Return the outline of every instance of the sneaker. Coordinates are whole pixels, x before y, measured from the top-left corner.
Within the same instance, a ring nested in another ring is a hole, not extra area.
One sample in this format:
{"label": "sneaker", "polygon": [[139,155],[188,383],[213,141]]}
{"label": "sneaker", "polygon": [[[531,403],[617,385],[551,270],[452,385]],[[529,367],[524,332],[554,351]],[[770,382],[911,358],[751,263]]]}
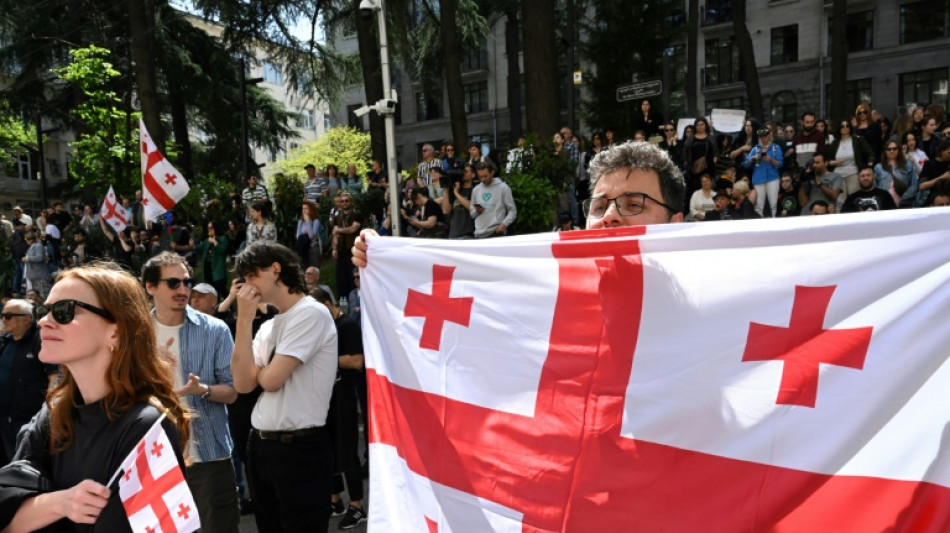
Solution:
{"label": "sneaker", "polygon": [[335,503],[331,501],[330,506],[331,516],[340,516],[346,513],[347,510],[342,501],[335,502]]}
{"label": "sneaker", "polygon": [[346,515],[339,523],[338,528],[342,530],[351,529],[367,521],[367,517],[364,510],[361,508],[357,508],[353,506],[349,506],[346,511]]}

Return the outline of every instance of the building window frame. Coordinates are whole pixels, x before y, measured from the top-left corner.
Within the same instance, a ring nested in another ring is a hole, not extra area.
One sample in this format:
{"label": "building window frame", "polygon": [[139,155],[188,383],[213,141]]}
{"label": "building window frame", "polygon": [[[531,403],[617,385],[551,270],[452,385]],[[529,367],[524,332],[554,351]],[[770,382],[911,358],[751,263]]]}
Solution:
{"label": "building window frame", "polygon": [[771,28],[771,65],[780,65],[798,62],[798,24]]}
{"label": "building window frame", "polygon": [[950,68],[946,67],[901,73],[899,73],[899,102],[912,103],[925,105],[934,104],[944,105],[945,110],[950,104],[950,99],[948,94],[950,87]]}
{"label": "building window frame", "polygon": [[283,85],[283,80],[282,71],[280,65],[270,61],[266,60],[262,62],[262,76],[265,82],[277,85]]}
{"label": "building window frame", "polygon": [[[870,9],[856,12],[848,12],[846,19],[846,31],[848,47],[848,54],[853,53],[872,50],[874,49],[874,30],[875,10]],[[827,52],[829,56],[832,54],[833,36],[833,19],[829,17],[828,22],[828,37],[827,44],[828,48]]]}
{"label": "building window frame", "polygon": [[463,85],[464,105],[466,113],[475,113],[487,111],[489,108],[488,85],[487,81],[481,81]]}
{"label": "building window frame", "polygon": [[[950,0],[922,0],[903,3],[900,7],[899,44],[905,44],[942,39],[950,36]],[[939,6],[942,1],[943,6]]]}

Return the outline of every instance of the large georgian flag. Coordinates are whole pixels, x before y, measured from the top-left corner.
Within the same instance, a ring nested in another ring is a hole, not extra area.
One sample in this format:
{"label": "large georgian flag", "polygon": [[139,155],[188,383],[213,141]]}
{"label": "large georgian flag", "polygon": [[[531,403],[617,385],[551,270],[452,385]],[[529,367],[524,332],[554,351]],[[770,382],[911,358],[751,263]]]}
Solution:
{"label": "large georgian flag", "polygon": [[161,422],[165,417],[164,413],[120,466],[119,485],[119,494],[129,519],[132,531],[136,533],[189,533],[200,529],[200,521],[195,503],[171,444]]}
{"label": "large georgian flag", "polygon": [[370,240],[369,267],[363,270],[363,312],[371,420],[370,532],[848,532],[950,532],[950,209],[581,231],[468,242],[376,238]]}
{"label": "large georgian flag", "polygon": [[143,121],[140,118],[140,130],[141,164],[143,180],[143,197],[144,215],[146,220],[152,220],[170,210],[179,201],[186,196],[190,189],[188,184],[183,176],[165,157],[158,149],[148,132]]}

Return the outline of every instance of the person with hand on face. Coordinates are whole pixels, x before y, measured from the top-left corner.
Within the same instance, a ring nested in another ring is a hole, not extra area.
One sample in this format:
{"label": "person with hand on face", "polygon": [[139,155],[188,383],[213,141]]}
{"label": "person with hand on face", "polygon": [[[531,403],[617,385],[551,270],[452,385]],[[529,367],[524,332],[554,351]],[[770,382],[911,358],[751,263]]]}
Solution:
{"label": "person with hand on face", "polygon": [[194,283],[189,266],[181,256],[168,252],[163,252],[147,261],[142,270],[142,281],[155,306],[152,313],[157,345],[176,371],[175,382],[178,392],[198,416],[192,422],[195,438],[189,451],[192,464],[187,467],[187,480],[195,499],[204,531],[234,532],[238,526],[239,516],[234,467],[231,460],[233,445],[229,430],[226,404],[232,404],[237,398],[230,370],[230,358],[234,345],[229,329],[223,321],[197,311],[188,305]]}
{"label": "person with hand on face", "polygon": [[14,461],[27,461],[33,469],[25,469],[22,462],[4,468],[17,468],[19,475],[29,477],[34,488],[48,482],[48,491],[41,493],[24,485],[0,485],[0,530],[9,533],[36,531],[51,526],[53,531],[86,531],[80,525],[95,525],[96,532],[129,533],[133,531],[118,493],[105,485],[164,412],[168,413],[162,424],[178,464],[184,470],[182,447],[190,438],[189,414],[172,386],[172,370],[166,360],[160,358],[144,292],[132,276],[116,268],[95,266],[70,269],[60,274],[44,305],[35,310],[42,342],[39,358],[44,364],[59,365],[61,374],[35,419],[21,433]]}
{"label": "person with hand on face", "polygon": [[[251,418],[253,427],[248,448],[248,478],[255,509],[255,517],[259,533],[294,531],[326,532],[328,527],[332,484],[333,456],[331,440],[325,426],[338,363],[337,334],[329,310],[306,294],[306,287],[296,255],[292,250],[274,242],[259,242],[249,246],[235,258],[235,273],[245,281],[239,284],[237,330],[231,366],[238,392],[247,394],[260,386],[264,391],[256,402]],[[261,302],[275,305],[281,313],[263,324],[252,339],[252,325],[258,306]]]}
{"label": "person with hand on face", "polygon": [[445,194],[439,199],[442,205],[442,212],[448,219],[448,239],[468,239],[473,238],[475,226],[470,214],[473,189],[473,184],[476,174],[475,165],[465,164],[462,169],[462,175],[461,180],[454,181],[451,193]]}

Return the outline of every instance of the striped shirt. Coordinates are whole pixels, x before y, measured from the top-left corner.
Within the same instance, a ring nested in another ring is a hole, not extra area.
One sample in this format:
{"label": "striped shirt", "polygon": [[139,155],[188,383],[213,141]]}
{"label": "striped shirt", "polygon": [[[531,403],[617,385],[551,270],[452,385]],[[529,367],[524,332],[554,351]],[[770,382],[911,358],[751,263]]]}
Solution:
{"label": "striped shirt", "polygon": [[[184,323],[180,331],[180,344],[179,351],[180,363],[177,369],[183,383],[188,383],[188,374],[196,374],[202,384],[212,385],[223,384],[233,385],[230,363],[234,345],[229,329],[223,321],[194,310],[191,306],[187,306]],[[201,462],[223,459],[231,456],[233,445],[229,428],[227,405],[200,398],[200,396],[190,395],[185,398],[190,408],[196,415],[191,421],[192,437],[197,446],[198,458]]]}
{"label": "striped shirt", "polygon": [[423,160],[419,162],[417,170],[417,175],[427,186],[430,182],[430,172],[432,168],[442,168],[442,163],[439,158],[435,158],[427,162]]}
{"label": "striped shirt", "polygon": [[316,177],[312,180],[305,181],[304,188],[305,194],[309,202],[319,203],[319,198],[323,193],[327,185],[323,179]]}

